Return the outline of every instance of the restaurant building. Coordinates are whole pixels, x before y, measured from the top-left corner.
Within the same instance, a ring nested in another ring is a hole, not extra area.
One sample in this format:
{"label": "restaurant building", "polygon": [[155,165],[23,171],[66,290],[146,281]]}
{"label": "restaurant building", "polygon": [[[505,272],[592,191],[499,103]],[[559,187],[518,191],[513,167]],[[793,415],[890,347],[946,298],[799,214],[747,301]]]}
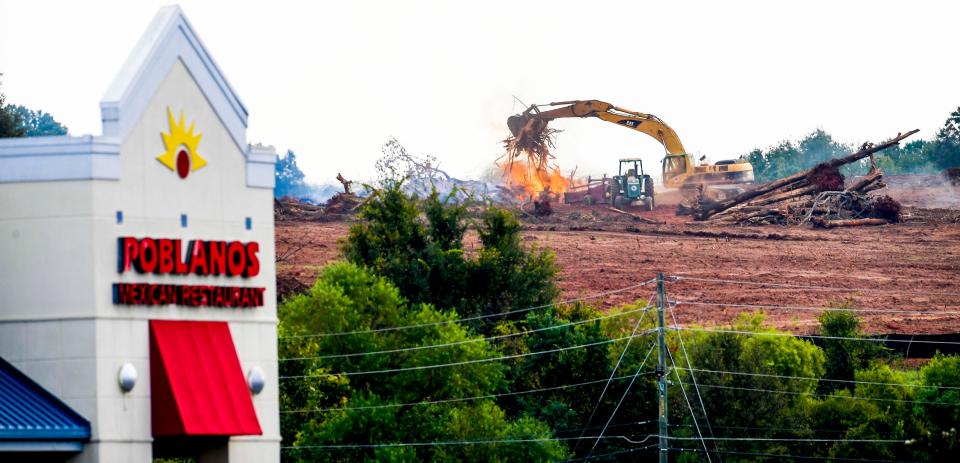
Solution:
{"label": "restaurant building", "polygon": [[192,456],[203,462],[263,462],[280,461],[273,195],[276,154],[272,148],[249,144],[246,137],[248,112],[178,6],[161,9],[101,100],[102,135],[0,139],[0,461],[147,462],[156,457]]}

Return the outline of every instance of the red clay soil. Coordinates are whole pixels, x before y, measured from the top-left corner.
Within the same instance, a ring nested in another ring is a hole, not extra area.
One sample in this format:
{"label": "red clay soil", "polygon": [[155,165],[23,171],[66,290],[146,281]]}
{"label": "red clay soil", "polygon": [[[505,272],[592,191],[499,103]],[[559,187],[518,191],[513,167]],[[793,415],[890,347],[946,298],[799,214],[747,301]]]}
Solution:
{"label": "red clay soil", "polygon": [[[660,205],[653,211],[630,210],[645,217],[665,221],[664,225],[647,225],[605,210],[602,206],[555,206],[556,213],[546,218],[525,217],[524,242],[554,249],[561,270],[559,281],[565,300],[622,288],[654,278],[658,271],[681,278],[666,285],[669,300],[682,301],[675,311],[681,325],[725,325],[747,308],[730,305],[810,307],[814,310],[768,308],[768,321],[777,327],[800,333],[812,333],[821,307],[846,301],[854,308],[887,311],[862,313],[868,332],[923,334],[960,332],[960,210],[904,208],[904,223],[872,227],[822,230],[803,227],[764,226],[760,227],[715,226],[690,223],[688,217],[675,217],[672,205]],[[293,278],[310,285],[319,267],[339,257],[337,240],[347,235],[348,222],[277,222],[278,255],[286,255],[278,267],[278,279]],[[592,300],[594,306],[608,307],[652,296],[654,287],[650,285]],[[473,234],[467,242],[468,252],[477,248]],[[700,281],[692,278],[742,281],[747,283]],[[800,285],[808,288],[779,287],[768,284]],[[919,311],[924,313],[892,313],[888,311]]]}

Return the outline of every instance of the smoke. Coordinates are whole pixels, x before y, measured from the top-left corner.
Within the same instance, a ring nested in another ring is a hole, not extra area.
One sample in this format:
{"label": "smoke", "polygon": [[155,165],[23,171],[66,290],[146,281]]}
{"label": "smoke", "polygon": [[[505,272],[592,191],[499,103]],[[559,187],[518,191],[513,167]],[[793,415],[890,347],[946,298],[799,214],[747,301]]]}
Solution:
{"label": "smoke", "polygon": [[936,209],[951,209],[960,210],[960,187],[952,185],[950,181],[943,175],[902,174],[904,175],[884,175],[883,180],[887,185],[885,192],[905,206]]}

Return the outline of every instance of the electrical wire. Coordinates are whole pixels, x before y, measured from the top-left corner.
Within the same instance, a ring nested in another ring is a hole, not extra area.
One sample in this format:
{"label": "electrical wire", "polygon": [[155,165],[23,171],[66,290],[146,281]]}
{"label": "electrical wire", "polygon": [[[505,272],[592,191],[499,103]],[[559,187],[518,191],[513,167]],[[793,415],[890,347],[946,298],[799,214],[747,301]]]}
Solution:
{"label": "electrical wire", "polygon": [[[464,365],[492,362],[537,355],[553,353],[608,344],[628,339],[635,336],[624,337],[578,345],[552,349],[543,351],[530,352],[497,357],[486,358],[441,364],[433,364],[407,367],[383,369],[379,370],[357,371],[317,374],[318,375],[301,375],[279,376],[279,379],[304,379],[343,376],[368,375],[394,373],[441,368]],[[642,336],[650,333],[653,330],[647,330],[637,336]]]}
{"label": "electrical wire", "polygon": [[[700,404],[704,415],[704,419],[706,423],[710,437],[714,436],[713,430],[709,420],[706,407],[699,389],[696,377],[693,371],[690,371],[690,375]],[[693,367],[686,349],[681,333],[677,330],[677,335],[681,349],[689,369]],[[671,316],[675,324],[679,325],[678,319],[674,311],[674,305],[670,304],[668,306]],[[718,456],[718,460],[722,460],[722,458]],[[715,445],[715,451],[717,448],[716,443]],[[691,409],[691,413],[693,417],[693,412]],[[679,374],[677,374],[678,378],[679,380]]]}
{"label": "electrical wire", "polygon": [[772,309],[795,310],[818,311],[829,312],[834,311],[860,313],[879,313],[902,314],[925,315],[960,315],[960,310],[946,310],[942,311],[936,310],[911,310],[889,309],[855,308],[822,307],[806,306],[790,306],[770,305],[748,304],[735,304],[711,302],[676,300],[672,301],[676,306],[683,305],[693,305],[722,308],[728,307],[765,310]]}
{"label": "electrical wire", "polygon": [[[596,412],[600,405],[604,396],[622,361],[630,346],[634,336],[639,328],[647,312],[645,311],[638,320],[631,333],[631,337],[620,354],[607,382],[603,388],[593,409],[585,425],[588,426],[590,425]],[[578,448],[580,441],[577,442],[573,450],[575,453]],[[651,353],[653,348],[651,345]],[[581,437],[584,436],[582,432]]]}
{"label": "electrical wire", "polygon": [[[459,398],[443,399],[406,403],[348,407],[337,407],[306,409],[288,410],[281,410],[280,414],[307,413],[320,413],[334,411],[346,411],[380,409],[452,403],[489,399],[493,399],[502,397],[522,395],[587,386],[607,382],[606,378],[585,382],[518,391]],[[614,378],[615,381],[632,378],[632,375],[626,375]],[[647,374],[653,374],[653,372],[648,372]],[[643,422],[636,424],[646,424]]]}
{"label": "electrical wire", "polygon": [[621,397],[611,414],[593,445],[588,453],[587,457],[590,457],[610,423],[613,419],[633,385],[636,379],[639,375],[653,351],[653,350],[656,345],[652,343],[650,349],[641,363]]}
{"label": "electrical wire", "polygon": [[819,395],[812,392],[790,391],[757,388],[753,388],[730,386],[711,384],[702,384],[703,387],[710,388],[759,392],[765,392],[792,395],[819,396],[820,397],[845,399],[866,401],[889,402],[935,405],[947,405],[960,406],[960,404],[949,402],[936,402],[903,399],[878,398],[855,396],[850,396],[835,394],[829,394]]}
{"label": "electrical wire", "polygon": [[682,437],[666,436],[667,439],[674,440],[696,440],[700,439],[720,441],[734,441],[757,442],[800,442],[813,443],[836,442],[859,443],[894,443],[907,445],[907,441],[902,439],[860,439],[838,438],[833,439],[825,438],[788,438],[766,437],[734,437],[730,436],[718,437]]}
{"label": "electrical wire", "polygon": [[[747,281],[743,280],[691,277],[679,275],[671,275],[672,282],[678,282],[686,280],[694,281],[749,285],[794,289],[802,289],[826,291],[851,292],[878,292],[904,294],[909,294],[916,291],[903,291],[894,289],[880,288],[852,288],[810,285],[787,284],[783,283]],[[960,293],[948,292],[936,292],[923,290],[924,295],[960,296]]]}
{"label": "electrical wire", "polygon": [[[332,449],[362,449],[396,447],[414,447],[460,445],[528,443],[538,443],[556,441],[564,441],[584,439],[594,439],[598,436],[587,436],[585,437],[520,438],[513,439],[509,438],[495,439],[449,441],[414,442],[404,442],[373,444],[337,444],[294,446],[281,447],[282,450]],[[656,434],[650,434],[640,440],[635,440],[630,437],[621,435],[609,436],[604,436],[605,439],[620,439],[632,444],[642,444],[652,438],[658,437]]]}
{"label": "electrical wire", "polygon": [[279,337],[280,340],[353,335],[360,334],[367,334],[402,330],[466,322],[496,317],[501,317],[546,308],[594,299],[631,290],[651,284],[656,280],[652,279],[640,283],[621,288],[557,302],[500,313],[487,314],[453,320],[442,321],[419,324],[388,327],[373,329],[342,332],[330,332],[283,336]]}
{"label": "electrical wire", "polygon": [[679,369],[711,373],[748,376],[763,377],[783,379],[833,382],[840,383],[903,387],[910,388],[921,388],[945,390],[960,390],[959,386],[940,386],[883,382],[834,379],[810,377],[757,373],[739,372],[735,372],[719,370],[684,368]]}
{"label": "electrical wire", "polygon": [[[703,447],[708,461],[708,463],[712,463],[712,459],[706,444],[706,441],[703,435],[691,404],[687,395],[685,387],[677,369],[676,363],[672,355],[669,350],[667,350],[668,356],[673,367],[673,371],[678,381],[686,404],[691,414],[695,429]],[[670,439],[669,435],[664,437]]]}
{"label": "electrical wire", "polygon": [[960,345],[960,342],[948,341],[892,339],[853,337],[817,335],[796,335],[791,333],[758,331],[752,331],[725,329],[707,329],[703,328],[681,327],[675,325],[667,328],[674,330],[679,330],[699,332],[705,332],[750,335],[779,336],[821,339],[858,341],[877,342],[921,343],[925,344],[946,345]]}
{"label": "electrical wire", "polygon": [[658,447],[658,444],[651,444],[645,446],[634,448],[616,451],[597,455],[593,456],[582,457],[574,459],[565,460],[561,463],[570,463],[574,462],[585,461],[591,458],[599,458],[622,454],[645,450],[653,448]]}
{"label": "electrical wire", "polygon": [[550,326],[521,332],[500,335],[481,338],[477,338],[442,344],[435,344],[386,350],[341,354],[335,354],[316,356],[291,357],[279,359],[279,361],[291,361],[314,360],[336,358],[344,358],[362,356],[387,354],[436,348],[449,347],[466,344],[497,340],[551,330],[564,328],[628,315],[640,312],[646,313],[651,307],[649,305],[644,307],[608,315]]}
{"label": "electrical wire", "polygon": [[[718,451],[718,453],[747,456],[757,456],[796,459],[803,459],[823,461],[850,461],[861,462],[884,463],[920,463],[915,461],[893,460],[869,459],[861,458],[836,457],[822,456],[803,456],[787,454],[777,454],[757,452]],[[671,448],[670,451],[676,451],[703,452],[699,448]]]}

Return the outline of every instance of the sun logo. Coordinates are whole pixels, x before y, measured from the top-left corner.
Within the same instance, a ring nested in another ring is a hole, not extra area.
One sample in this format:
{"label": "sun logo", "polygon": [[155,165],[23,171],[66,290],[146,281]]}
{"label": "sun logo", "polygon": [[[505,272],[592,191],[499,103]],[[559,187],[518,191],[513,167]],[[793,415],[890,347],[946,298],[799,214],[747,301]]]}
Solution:
{"label": "sun logo", "polygon": [[180,178],[186,178],[190,172],[195,171],[205,166],[207,162],[197,151],[202,135],[201,133],[194,134],[195,123],[191,122],[189,129],[185,129],[185,121],[183,111],[181,111],[179,122],[175,121],[172,111],[168,106],[167,110],[170,133],[161,133],[166,150],[163,154],[159,155],[156,159],[173,171],[176,171]]}

